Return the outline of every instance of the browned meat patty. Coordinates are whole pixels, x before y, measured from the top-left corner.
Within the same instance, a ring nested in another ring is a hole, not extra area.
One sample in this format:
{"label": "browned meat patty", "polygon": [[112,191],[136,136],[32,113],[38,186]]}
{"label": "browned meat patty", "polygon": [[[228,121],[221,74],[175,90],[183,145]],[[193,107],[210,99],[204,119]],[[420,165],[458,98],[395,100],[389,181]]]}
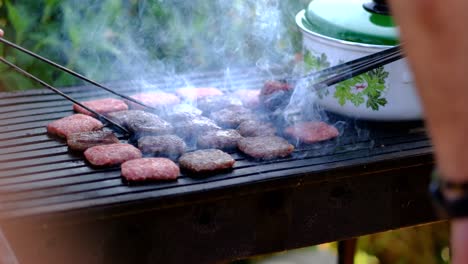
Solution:
{"label": "browned meat patty", "polygon": [[199,136],[197,144],[199,148],[203,148],[226,149],[231,149],[237,147],[237,143],[242,137],[236,130],[231,129],[227,130],[218,130],[210,131],[206,133]]}
{"label": "browned meat patty", "polygon": [[207,149],[205,150],[199,150],[192,152],[187,153],[182,156],[179,160],[179,164],[181,168],[190,172],[195,173],[210,173],[231,168],[235,165],[235,160],[228,154],[220,150],[214,149]]}
{"label": "browned meat patty", "polygon": [[239,125],[237,129],[242,136],[246,137],[267,136],[275,136],[276,134],[276,129],[274,125],[272,123],[268,122],[263,122],[255,120],[248,120],[243,122]]}
{"label": "browned meat patty", "polygon": [[238,143],[238,148],[244,153],[248,155],[257,159],[263,159],[265,160],[277,158],[289,156],[294,150],[294,146],[288,143],[288,141],[280,137],[274,136],[263,136],[259,137],[248,137],[241,139]]}
{"label": "browned meat patty", "polygon": [[252,111],[246,108],[242,107],[230,107],[214,112],[209,117],[216,122],[220,126],[226,128],[236,128],[243,122],[247,120],[251,120],[256,118]]}
{"label": "browned meat patty", "polygon": [[161,135],[170,134],[173,132],[173,128],[171,124],[157,116],[157,115],[146,112],[140,112],[140,114],[134,115],[131,119],[127,120],[127,126],[129,130],[138,136],[151,135]]}
{"label": "browned meat patty", "polygon": [[[83,105],[91,109],[100,114],[106,114],[108,113],[121,111],[128,110],[128,107],[126,103],[122,100],[111,98],[105,98],[103,99],[93,100],[81,102]],[[74,111],[87,115],[94,116],[94,114],[93,114],[87,110],[76,104],[74,104],[73,107]]]}
{"label": "browned meat patty", "polygon": [[310,144],[331,139],[336,137],[339,135],[339,131],[333,126],[327,124],[323,122],[302,122],[304,123],[299,123],[293,126],[287,127],[284,132],[287,135],[307,144]]}
{"label": "browned meat patty", "polygon": [[47,132],[51,134],[56,135],[60,137],[67,138],[70,134],[82,132],[93,131],[101,129],[103,125],[100,121],[92,117],[86,115],[80,114],[73,114],[75,115],[68,116],[52,122],[47,125]]}
{"label": "browned meat patty", "polygon": [[260,104],[265,108],[273,111],[279,108],[281,108],[288,104],[294,89],[292,85],[286,82],[280,81],[268,81],[264,83],[264,85],[259,96]]}
{"label": "browned meat patty", "polygon": [[222,91],[216,88],[212,87],[186,87],[182,88],[176,89],[176,93],[179,97],[192,101],[196,100],[200,98],[208,96],[223,95]]}
{"label": "browned meat patty", "polygon": [[260,100],[259,96],[260,94],[260,90],[258,89],[241,89],[235,91],[235,95],[242,101],[243,106],[252,109],[256,108],[260,106]]}
{"label": "browned meat patty", "polygon": [[126,128],[128,128],[128,122],[134,118],[141,115],[145,115],[146,113],[145,111],[139,110],[126,110],[122,111],[114,112],[105,115],[113,121]]}
{"label": "browned meat patty", "polygon": [[178,120],[173,122],[173,125],[175,129],[176,134],[184,138],[196,137],[200,134],[202,134],[212,130],[217,130],[221,129],[214,121],[208,118],[203,116],[191,115],[184,116],[180,116]]}
{"label": "browned meat patty", "polygon": [[218,111],[225,108],[237,106],[238,107],[242,106],[242,104],[241,100],[235,97],[223,95],[219,95],[217,96],[208,96],[201,98],[197,100],[197,107],[205,113],[209,113],[211,112]]}
{"label": "browned meat patty", "polygon": [[137,159],[142,157],[140,150],[129,144],[119,143],[114,144],[95,146],[87,149],[84,153],[85,157],[92,165],[97,166],[107,166],[118,165],[128,160]]}
{"label": "browned meat patty", "polygon": [[176,180],[180,174],[179,167],[172,161],[166,158],[142,158],[140,159],[134,159],[126,162],[122,164],[121,169],[122,176],[128,181],[135,182],[143,181],[168,180]]}
{"label": "browned meat patty", "polygon": [[119,143],[118,139],[112,132],[108,131],[92,131],[88,132],[83,132],[70,134],[67,138],[67,144],[70,149],[74,151],[83,151],[89,148],[94,146],[111,144],[115,143]]}
{"label": "browned meat patty", "polygon": [[143,137],[138,140],[138,147],[143,153],[157,156],[174,157],[178,157],[184,153],[186,149],[186,145],[184,141],[180,137],[173,135],[163,135],[161,136],[147,136]]}
{"label": "browned meat patty", "polygon": [[[136,94],[129,96],[148,106],[158,108],[175,105],[181,102],[180,101],[179,97],[174,94],[160,91],[155,91],[151,92],[145,92]],[[136,103],[128,101],[128,104],[134,109],[144,109],[144,107]]]}

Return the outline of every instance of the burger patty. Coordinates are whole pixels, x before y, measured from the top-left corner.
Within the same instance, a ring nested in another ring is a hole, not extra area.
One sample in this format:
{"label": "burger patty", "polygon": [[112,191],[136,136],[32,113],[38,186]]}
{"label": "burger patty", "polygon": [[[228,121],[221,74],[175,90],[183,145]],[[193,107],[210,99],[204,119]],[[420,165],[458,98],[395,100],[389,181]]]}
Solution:
{"label": "burger patty", "polygon": [[[152,92],[148,92],[135,94],[130,96],[132,98],[146,105],[151,107],[158,108],[170,106],[180,103],[179,97],[174,94],[160,91],[154,91]],[[144,109],[144,107],[136,103],[128,101],[128,104],[134,109]]]}
{"label": "burger patty", "polygon": [[258,108],[260,105],[260,98],[259,100],[260,90],[258,89],[242,89],[235,91],[235,95],[242,101],[243,106],[252,109]]}
{"label": "burger patty", "polygon": [[288,104],[293,93],[294,87],[288,83],[284,81],[267,81],[260,92],[259,99],[261,105],[266,109],[273,111],[277,109],[280,109]]}
{"label": "burger patty", "polygon": [[161,135],[170,134],[173,132],[173,128],[171,124],[157,116],[157,115],[142,111],[138,114],[133,116],[127,120],[127,125],[128,129],[132,132],[138,137],[146,135]]}
{"label": "burger patty", "polygon": [[185,116],[179,116],[179,119],[173,122],[174,129],[176,134],[184,138],[194,137],[212,130],[217,130],[221,129],[214,121],[208,118],[203,116],[193,115],[187,115]]}
{"label": "burger patty", "polygon": [[121,143],[115,143],[117,144],[103,145],[95,146],[87,149],[84,153],[86,160],[95,166],[107,166],[118,165],[124,162],[129,160],[141,158],[142,154],[140,150],[129,144]]}
{"label": "burger patty", "polygon": [[113,121],[126,128],[128,128],[128,124],[129,120],[131,120],[135,117],[146,114],[146,112],[141,110],[126,110],[122,111],[114,112],[107,114],[107,117],[111,119]]}
{"label": "burger patty", "polygon": [[220,150],[214,149],[207,149],[205,150],[199,150],[192,152],[187,153],[182,156],[179,160],[179,164],[181,168],[190,172],[195,173],[210,173],[231,168],[235,165],[235,160],[228,154]]}
{"label": "burger patty", "polygon": [[209,117],[216,122],[220,126],[226,128],[236,128],[243,122],[247,120],[251,120],[256,118],[252,111],[246,108],[242,107],[230,107],[214,112]]}
{"label": "burger patty", "polygon": [[70,134],[67,138],[67,144],[70,149],[74,151],[84,151],[89,148],[94,146],[110,144],[119,143],[118,139],[112,132],[108,131],[91,131],[89,132],[83,132]]}
{"label": "burger patty", "polygon": [[149,154],[157,156],[178,157],[184,153],[186,149],[186,145],[184,141],[179,137],[175,135],[163,135],[161,136],[147,136],[143,137],[138,140],[138,148],[145,154]]}
{"label": "burger patty", "polygon": [[242,104],[241,100],[235,97],[223,95],[218,95],[216,96],[208,96],[201,98],[197,100],[197,107],[205,113],[210,113],[216,111],[218,111],[225,108],[237,106],[241,108]]}
{"label": "burger patty", "polygon": [[[111,98],[106,98],[104,99],[100,99],[81,102],[83,105],[100,114],[105,114],[113,112],[128,110],[128,105],[122,100]],[[74,104],[73,107],[74,111],[81,113],[86,115],[95,116],[95,115],[77,104]]]}
{"label": "burger patty", "polygon": [[262,136],[258,137],[247,137],[239,140],[238,145],[239,150],[248,155],[257,159],[263,159],[265,160],[289,156],[294,150],[294,146],[292,145],[286,140],[280,137],[274,136]]}
{"label": "burger patty", "polygon": [[166,180],[176,180],[180,174],[179,167],[172,161],[166,158],[141,158],[124,162],[121,167],[121,171],[122,177],[128,181],[135,182],[143,181]]}
{"label": "burger patty", "polygon": [[204,148],[225,149],[231,149],[237,147],[237,143],[242,137],[236,130],[231,129],[227,130],[213,130],[199,136],[197,143],[199,148]]}
{"label": "burger patty", "polygon": [[56,135],[60,137],[67,138],[71,134],[75,133],[93,131],[101,129],[103,125],[100,121],[90,116],[82,114],[73,114],[75,115],[68,116],[52,122],[47,125],[47,132],[51,134]]}
{"label": "burger patty", "polygon": [[304,143],[309,144],[327,140],[337,137],[339,135],[339,131],[333,126],[327,124],[323,122],[305,122],[299,123],[293,126],[287,127],[284,131],[285,134],[300,141]]}
{"label": "burger patty", "polygon": [[198,99],[203,97],[210,96],[223,95],[222,91],[214,87],[186,87],[182,88],[176,89],[176,93],[178,96],[187,100],[194,101]]}
{"label": "burger patty", "polygon": [[272,123],[268,122],[263,122],[255,120],[248,120],[243,122],[239,125],[237,129],[242,136],[245,137],[269,136],[275,136],[276,134],[276,129],[275,127]]}

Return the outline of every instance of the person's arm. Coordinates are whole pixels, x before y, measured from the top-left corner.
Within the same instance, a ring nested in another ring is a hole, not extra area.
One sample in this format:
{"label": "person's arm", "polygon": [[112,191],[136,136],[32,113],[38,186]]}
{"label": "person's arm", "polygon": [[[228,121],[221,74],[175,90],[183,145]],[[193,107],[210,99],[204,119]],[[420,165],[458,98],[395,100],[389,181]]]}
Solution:
{"label": "person's arm", "polygon": [[[402,33],[402,40],[421,96],[428,127],[435,149],[438,168],[445,179],[457,183],[468,182],[468,28],[466,22],[468,7],[468,0],[389,0],[393,13]],[[452,238],[453,264],[468,263],[468,219],[458,219],[452,222]]]}
{"label": "person's arm", "polygon": [[4,33],[4,32],[1,28],[0,30],[0,37],[3,37]]}

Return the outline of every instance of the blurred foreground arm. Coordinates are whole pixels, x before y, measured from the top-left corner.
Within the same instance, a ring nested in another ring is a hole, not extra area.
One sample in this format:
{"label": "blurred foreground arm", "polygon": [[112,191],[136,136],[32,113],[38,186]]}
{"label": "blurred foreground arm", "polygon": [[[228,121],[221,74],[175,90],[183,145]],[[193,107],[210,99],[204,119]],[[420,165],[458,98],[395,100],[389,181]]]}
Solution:
{"label": "blurred foreground arm", "polygon": [[[414,74],[419,92],[422,98],[427,123],[434,145],[439,169],[446,180],[457,182],[468,182],[468,29],[465,22],[468,9],[468,0],[389,0],[396,22],[400,25],[404,47]],[[453,264],[468,263],[468,219],[457,219],[452,222],[452,234]]]}

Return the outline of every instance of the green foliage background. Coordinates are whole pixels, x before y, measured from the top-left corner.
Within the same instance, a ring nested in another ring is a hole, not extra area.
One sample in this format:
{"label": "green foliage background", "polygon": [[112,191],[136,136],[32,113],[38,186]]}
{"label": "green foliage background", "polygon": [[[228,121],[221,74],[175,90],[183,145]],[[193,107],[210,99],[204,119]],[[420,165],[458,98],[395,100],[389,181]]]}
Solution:
{"label": "green foliage background", "polygon": [[[289,1],[271,0],[194,0],[190,1],[180,0],[103,0],[99,1],[85,0],[36,0],[32,1],[0,0],[0,27],[5,30],[5,38],[70,68],[100,81],[138,78],[142,74],[178,73],[196,70],[221,69],[228,67],[254,66],[258,61],[269,64],[287,64],[301,48],[301,37],[294,23],[294,15],[308,4],[309,0],[293,0]],[[77,80],[46,65],[26,55],[0,45],[0,55],[15,63],[44,80],[57,86],[77,85]],[[38,86],[0,64],[0,89],[5,91],[27,89]]]}

